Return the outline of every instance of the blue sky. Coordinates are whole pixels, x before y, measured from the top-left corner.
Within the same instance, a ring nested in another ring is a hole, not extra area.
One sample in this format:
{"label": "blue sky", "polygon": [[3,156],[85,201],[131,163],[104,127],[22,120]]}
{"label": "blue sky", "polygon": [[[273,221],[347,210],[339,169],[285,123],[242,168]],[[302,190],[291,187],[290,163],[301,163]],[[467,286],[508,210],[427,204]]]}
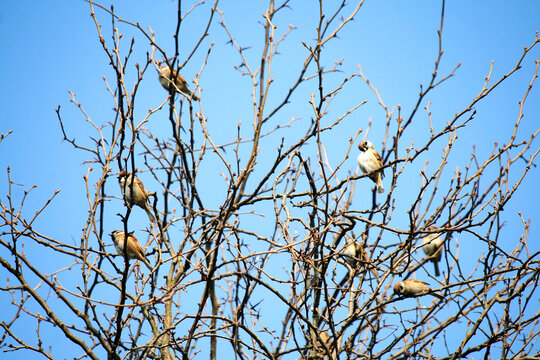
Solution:
{"label": "blue sky", "polygon": [[[4,55],[0,59],[0,97],[4,106],[0,124],[0,133],[14,132],[0,143],[0,183],[3,202],[8,191],[7,166],[11,168],[11,178],[17,185],[15,198],[21,199],[22,191],[35,184],[22,213],[31,217],[56,190],[60,190],[47,211],[33,225],[41,232],[66,243],[79,241],[87,213],[87,202],[83,177],[89,170],[84,153],[75,151],[62,137],[55,110],[59,105],[68,134],[87,145],[93,130],[70,100],[69,88],[97,124],[112,121],[114,104],[102,78],[114,79],[98,39],[88,4],[83,1],[59,0],[51,2],[6,1],[0,10],[0,44]],[[327,67],[342,59],[341,72],[327,75],[325,86],[330,88],[361,66],[364,73],[379,91],[386,105],[391,109],[400,106],[405,117],[409,115],[418,97],[419,85],[429,83],[437,53],[441,5],[435,1],[372,1],[365,2],[355,21],[326,46],[323,61]],[[438,72],[448,74],[460,63],[455,75],[435,90],[430,98],[433,122],[440,128],[471,101],[480,90],[493,62],[493,79],[498,79],[514,67],[524,48],[532,43],[539,26],[540,3],[536,1],[508,2],[447,1],[442,39],[444,53]],[[247,137],[253,117],[250,97],[251,81],[232,68],[241,61],[216,19],[203,46],[182,71],[189,84],[200,70],[210,41],[214,47],[199,81],[209,132],[218,144],[235,140],[238,121],[242,121],[242,131]],[[474,145],[479,158],[486,158],[496,142],[506,142],[516,120],[521,99],[534,73],[534,61],[540,58],[538,47],[524,59],[521,69],[492,93],[489,100],[478,105],[475,120],[459,136],[457,153],[445,171],[451,172],[468,161]],[[297,27],[280,47],[273,66],[275,81],[269,104],[277,104],[295,79],[307,52],[300,40],[314,43],[317,7],[296,0],[275,19],[276,34],[282,35],[291,23]],[[373,118],[370,140],[380,148],[384,134],[384,113],[372,92],[361,79],[355,77],[345,91],[347,95],[336,99],[329,109],[329,119],[335,119],[354,104],[368,100],[346,123],[325,139],[331,163],[338,163],[344,156],[352,129],[365,128],[368,120]],[[115,12],[125,19],[139,22],[144,29],[152,27],[158,41],[169,54],[174,52],[175,2],[166,1],[115,1]],[[246,53],[251,64],[256,64],[263,32],[261,23],[266,1],[223,1],[219,6],[231,31],[241,46],[252,47]],[[534,167],[504,211],[508,241],[516,241],[523,232],[519,214],[531,219],[529,251],[538,251],[539,219],[538,183],[540,168]],[[286,137],[286,143],[294,143],[293,131],[301,132],[311,115],[308,96],[316,87],[312,84],[305,86],[267,125],[267,130],[295,118],[301,118]],[[210,160],[201,166],[200,186],[208,191],[201,195],[212,206],[218,206],[227,185],[216,173],[226,170],[216,157],[208,156]],[[157,82],[157,74],[150,69],[141,85],[136,116],[141,117],[165,100],[166,94]],[[202,6],[186,19],[181,30],[182,60],[203,33],[200,24],[206,24],[209,6]],[[532,90],[525,105],[518,138],[525,139],[540,128],[540,91],[537,84]],[[149,46],[133,28],[121,24],[125,52],[132,36],[138,36],[128,78],[133,80],[135,62],[143,63]],[[424,109],[420,109],[414,129],[404,141],[419,143],[427,123]],[[166,137],[170,130],[165,110],[148,124],[153,131]],[[106,39],[110,42],[110,19],[101,11],[97,11]],[[58,263],[36,255],[35,262],[51,271],[58,269]],[[275,152],[262,152],[259,161],[264,170]],[[437,163],[444,144],[434,144],[431,163]],[[275,148],[282,134],[263,141],[262,145]],[[369,191],[373,184],[366,181],[357,184],[358,193]],[[418,172],[415,168],[410,175],[412,189],[418,185]],[[346,168],[355,171],[355,146]],[[399,188],[406,203],[409,198],[407,184]],[[365,207],[369,200],[355,197],[355,206]],[[474,244],[463,244],[465,249],[476,249]],[[4,297],[0,302],[3,308],[10,300]],[[106,226],[119,227],[118,220]],[[537,149],[540,143],[535,141],[532,149]],[[184,2],[186,11],[192,2]],[[119,196],[116,186],[111,192]]]}

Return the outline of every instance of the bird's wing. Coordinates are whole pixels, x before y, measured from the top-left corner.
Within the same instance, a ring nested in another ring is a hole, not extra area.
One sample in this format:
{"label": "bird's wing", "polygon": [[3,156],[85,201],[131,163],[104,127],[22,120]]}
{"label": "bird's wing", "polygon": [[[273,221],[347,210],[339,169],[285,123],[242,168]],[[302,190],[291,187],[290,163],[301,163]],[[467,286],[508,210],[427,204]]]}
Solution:
{"label": "bird's wing", "polygon": [[423,281],[412,279],[409,280],[409,281],[423,284],[424,285],[429,285],[428,283]]}
{"label": "bird's wing", "polygon": [[[383,166],[383,161],[381,156],[377,151],[373,149],[373,153],[376,161],[377,162],[377,166],[378,168],[382,168]],[[384,177],[384,170],[382,169],[380,170],[382,177]]]}
{"label": "bird's wing", "polygon": [[136,184],[144,195],[145,198],[147,198],[149,197],[148,193],[145,188],[142,182],[139,178],[136,178]]}

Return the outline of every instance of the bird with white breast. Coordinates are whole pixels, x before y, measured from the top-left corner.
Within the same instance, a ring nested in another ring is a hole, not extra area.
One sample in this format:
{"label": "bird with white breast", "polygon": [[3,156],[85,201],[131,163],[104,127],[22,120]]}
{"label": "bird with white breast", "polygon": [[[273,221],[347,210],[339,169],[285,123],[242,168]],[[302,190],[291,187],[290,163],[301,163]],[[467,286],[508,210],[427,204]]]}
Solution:
{"label": "bird with white breast", "polygon": [[383,164],[382,158],[380,155],[374,148],[372,142],[365,140],[360,143],[358,147],[361,152],[359,154],[357,159],[359,167],[364,174],[369,174],[368,176],[376,185],[377,191],[379,194],[384,192],[384,188],[382,183],[382,179],[384,175],[383,168],[382,170]]}
{"label": "bird with white breast", "polygon": [[158,67],[158,79],[160,83],[164,89],[170,92],[176,92],[180,93],[189,99],[191,98],[194,100],[199,100],[199,98],[189,90],[186,80],[182,76],[177,70],[171,68],[168,64],[164,63]]}
{"label": "bird with white breast", "polygon": [[[141,261],[147,266],[149,270],[152,270],[152,267],[150,263],[147,259],[143,249],[138,240],[132,233],[128,233],[126,254],[128,259],[136,259]],[[109,234],[112,239],[116,249],[119,255],[124,256],[124,249],[126,244],[124,231],[120,230],[115,230]]]}
{"label": "bird with white breast", "polygon": [[149,197],[149,193],[146,190],[141,180],[136,177],[133,177],[132,174],[125,171],[121,171],[118,175],[118,179],[123,197],[125,202],[130,206],[135,205],[141,207],[147,214],[151,222],[155,222],[156,219],[150,208],[148,201]]}
{"label": "bird with white breast", "polygon": [[[438,264],[442,257],[442,253],[443,241],[441,240],[440,233],[429,233],[424,236],[422,240],[422,248],[425,254],[429,257],[433,264],[434,268],[435,276],[440,276],[440,273]],[[432,225],[426,229],[432,231],[438,229]]]}

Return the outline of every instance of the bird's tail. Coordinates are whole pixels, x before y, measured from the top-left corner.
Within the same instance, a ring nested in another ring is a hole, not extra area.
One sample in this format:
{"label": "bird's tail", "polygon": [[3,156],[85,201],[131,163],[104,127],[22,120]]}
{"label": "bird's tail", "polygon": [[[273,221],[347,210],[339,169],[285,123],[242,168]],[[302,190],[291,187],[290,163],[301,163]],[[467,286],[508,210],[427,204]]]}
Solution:
{"label": "bird's tail", "polygon": [[199,99],[196,94],[192,92],[188,89],[185,89],[185,91],[180,91],[180,90],[178,91],[188,99],[190,98],[195,101],[198,101]]}
{"label": "bird's tail", "polygon": [[141,260],[147,267],[151,272],[153,268],[152,267],[149,261],[145,258],[141,259]]}
{"label": "bird's tail", "polygon": [[156,219],[151,210],[148,205],[147,207],[146,205],[145,210],[146,212],[149,218],[149,219],[152,223],[156,221]]}
{"label": "bird's tail", "polygon": [[434,264],[435,276],[438,277],[440,276],[439,266],[438,265],[438,261],[434,260],[433,263]]}
{"label": "bird's tail", "polygon": [[380,194],[384,192],[384,188],[383,186],[381,177],[379,176],[376,183],[377,192]]}

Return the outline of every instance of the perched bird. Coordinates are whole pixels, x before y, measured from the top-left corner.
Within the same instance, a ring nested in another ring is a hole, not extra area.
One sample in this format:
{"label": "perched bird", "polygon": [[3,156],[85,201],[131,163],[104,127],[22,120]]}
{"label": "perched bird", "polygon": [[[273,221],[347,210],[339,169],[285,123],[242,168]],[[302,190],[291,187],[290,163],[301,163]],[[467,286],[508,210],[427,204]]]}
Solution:
{"label": "perched bird", "polygon": [[[323,343],[327,345],[329,347],[331,343],[330,335],[325,331],[321,331],[323,332],[320,332],[319,336]],[[322,346],[320,341],[317,338],[316,341],[316,346]]]}
{"label": "perched bird", "polygon": [[327,349],[334,353],[332,337],[331,339],[330,335],[325,331],[321,331],[323,332],[319,332],[319,339],[313,334],[313,347],[309,353],[309,359],[330,359],[327,355]]}
{"label": "perched bird", "polygon": [[[434,264],[435,276],[440,276],[439,268],[438,263],[441,260],[442,252],[443,241],[442,241],[439,233],[430,233],[423,237],[422,241],[423,247],[422,245],[423,250],[427,256],[431,258],[431,260]],[[434,230],[437,228],[433,225],[426,228],[429,230]]]}
{"label": "perched bird", "polygon": [[421,281],[413,279],[408,279],[401,282],[396,283],[394,286],[394,293],[398,295],[402,295],[405,297],[415,297],[424,295],[429,294],[441,299],[444,299],[440,294],[436,293],[430,288],[428,287],[426,282]]}
{"label": "perched bird", "polygon": [[341,252],[346,262],[354,268],[358,263],[366,260],[366,253],[362,245],[353,239],[351,239],[345,246]]}
{"label": "perched bird", "polygon": [[144,187],[140,179],[135,177],[133,182],[133,175],[125,171],[121,171],[118,175],[118,180],[120,185],[121,191],[125,201],[129,205],[136,205],[140,207],[145,210],[151,222],[156,221],[155,217],[152,212],[148,203],[149,194]]}
{"label": "perched bird", "polygon": [[358,164],[363,173],[368,173],[369,178],[376,183],[377,191],[379,194],[384,192],[384,188],[382,182],[382,178],[384,175],[382,168],[383,164],[382,159],[380,155],[374,148],[372,142],[365,140],[360,143],[358,147],[361,152],[360,153],[357,158]]}
{"label": "perched bird", "polygon": [[[168,64],[162,64],[158,69],[158,78],[161,85],[168,91],[179,92],[187,98],[191,97],[195,100],[198,100],[198,97],[189,90],[186,80],[175,70],[170,68]],[[170,75],[172,70],[172,76]]]}
{"label": "perched bird", "polygon": [[[146,258],[144,251],[136,237],[131,233],[129,233],[127,243],[127,255],[128,259],[136,259],[141,261],[147,266],[149,270],[152,270],[152,267],[150,263]],[[124,255],[125,233],[121,230],[115,230],[109,234],[112,239],[116,249],[119,255]]]}

